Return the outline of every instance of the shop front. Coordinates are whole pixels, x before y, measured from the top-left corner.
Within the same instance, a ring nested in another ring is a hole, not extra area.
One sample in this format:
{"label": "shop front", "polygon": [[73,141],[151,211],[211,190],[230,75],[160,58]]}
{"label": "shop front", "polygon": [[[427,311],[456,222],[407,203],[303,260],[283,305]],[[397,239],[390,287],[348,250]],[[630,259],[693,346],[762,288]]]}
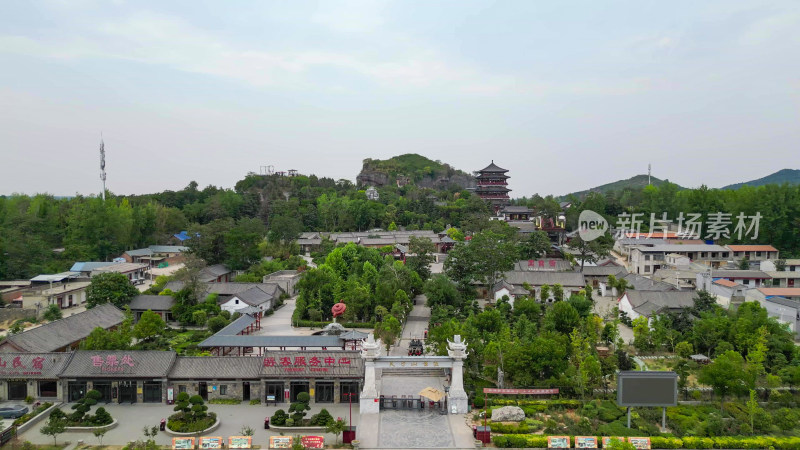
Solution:
{"label": "shop front", "polygon": [[18,401],[23,401],[29,397],[37,399],[54,400],[60,397],[58,378],[59,374],[72,355],[68,353],[0,353],[0,398]]}
{"label": "shop front", "polygon": [[166,399],[167,376],[176,358],[175,352],[156,351],[76,351],[61,375],[62,384],[66,386],[67,395],[65,400],[75,402],[84,396],[88,390],[97,390],[101,395],[100,403],[163,403]]}
{"label": "shop front", "polygon": [[346,403],[351,400],[346,394],[354,393],[356,400],[364,372],[363,360],[359,357],[359,352],[351,351],[281,351],[277,352],[268,352],[261,360],[262,367],[261,372],[264,389],[263,403],[269,405],[296,401],[297,397],[300,393],[309,393],[312,404],[339,403]]}
{"label": "shop front", "polygon": [[261,396],[261,386],[259,375],[261,364],[261,359],[256,357],[245,357],[231,356],[229,357],[178,357],[169,375],[169,386],[178,393],[185,392],[190,395],[200,395],[204,400],[223,399],[233,399],[248,401]]}

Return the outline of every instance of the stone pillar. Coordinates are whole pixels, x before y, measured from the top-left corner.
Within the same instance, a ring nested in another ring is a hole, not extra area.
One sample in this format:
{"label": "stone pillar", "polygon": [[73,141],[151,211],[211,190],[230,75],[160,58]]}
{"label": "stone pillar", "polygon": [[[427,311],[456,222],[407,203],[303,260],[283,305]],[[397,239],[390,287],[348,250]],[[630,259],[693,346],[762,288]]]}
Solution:
{"label": "stone pillar", "polygon": [[285,380],[284,383],[284,393],[279,394],[282,396],[283,402],[290,403],[292,399],[286,399],[285,394],[286,390],[290,392],[290,389],[291,385],[289,380]]}
{"label": "stone pillar", "polygon": [[136,384],[136,402],[139,403],[143,403],[143,381],[137,379]]}
{"label": "stone pillar", "polygon": [[333,385],[334,393],[333,391],[334,398],[333,400],[334,404],[339,404],[341,395],[340,394],[341,392],[340,379],[335,379],[334,382],[334,387]]}
{"label": "stone pillar", "polygon": [[448,400],[449,412],[453,414],[466,414],[468,411],[468,397],[463,386],[463,361],[467,356],[467,347],[466,343],[462,342],[460,335],[454,335],[454,341],[448,341],[448,354],[453,360],[453,364],[451,380],[451,384],[448,395]]}
{"label": "stone pillar", "polygon": [[360,414],[378,414],[380,409],[379,400],[379,393],[377,388],[374,358],[380,357],[381,345],[380,339],[376,341],[373,334],[369,334],[367,341],[362,344],[361,356],[365,361],[365,373],[364,386],[360,396]]}
{"label": "stone pillar", "polygon": [[316,403],[315,399],[316,397],[316,388],[315,379],[311,378],[313,379],[309,379],[309,390],[310,400],[309,404],[311,405],[315,405]]}

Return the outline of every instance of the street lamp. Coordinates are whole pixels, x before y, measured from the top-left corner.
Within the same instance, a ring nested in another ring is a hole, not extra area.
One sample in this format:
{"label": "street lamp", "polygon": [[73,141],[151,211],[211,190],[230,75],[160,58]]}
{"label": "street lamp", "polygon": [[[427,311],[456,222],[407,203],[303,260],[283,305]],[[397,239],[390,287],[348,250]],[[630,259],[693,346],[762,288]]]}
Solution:
{"label": "street lamp", "polygon": [[348,431],[352,433],[352,396],[357,395],[356,393],[346,393],[341,395],[343,396],[347,396],[349,401],[349,420]]}

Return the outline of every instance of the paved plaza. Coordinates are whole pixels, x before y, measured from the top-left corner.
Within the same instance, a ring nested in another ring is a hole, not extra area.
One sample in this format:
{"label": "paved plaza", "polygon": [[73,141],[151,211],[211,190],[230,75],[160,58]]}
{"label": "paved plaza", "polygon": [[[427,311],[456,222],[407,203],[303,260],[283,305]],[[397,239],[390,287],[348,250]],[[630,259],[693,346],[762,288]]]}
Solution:
{"label": "paved plaza", "polygon": [[[227,437],[241,435],[242,426],[248,426],[254,429],[253,443],[268,449],[268,437],[282,435],[274,429],[267,430],[263,428],[264,418],[273,414],[278,409],[288,410],[288,404],[267,407],[243,403],[239,405],[207,405],[210,411],[216,413],[221,421],[220,427],[214,431],[203,435]],[[156,404],[112,404],[106,405],[100,404],[119,422],[118,426],[108,431],[103,440],[104,445],[123,445],[131,441],[144,438],[142,427],[159,425],[161,418],[165,418],[174,413],[172,405]],[[307,418],[319,412],[323,407],[329,411],[334,418],[341,417],[348,422],[349,416],[349,404],[326,404],[324,405],[312,405],[311,410],[307,412]],[[52,437],[41,434],[40,428],[46,424],[46,420],[42,420],[19,437],[20,441],[29,441],[35,444],[52,444]],[[58,436],[58,443],[69,441],[75,443],[80,439],[91,445],[97,445],[99,441],[91,432],[69,432]],[[288,433],[284,435],[324,435],[327,443],[333,443],[336,436],[320,432]],[[160,431],[155,441],[161,445],[171,445],[172,436]],[[357,426],[359,419],[358,403],[354,403],[352,407],[353,426]],[[69,414],[71,404],[62,405],[62,410]],[[97,408],[93,407],[91,413]]]}

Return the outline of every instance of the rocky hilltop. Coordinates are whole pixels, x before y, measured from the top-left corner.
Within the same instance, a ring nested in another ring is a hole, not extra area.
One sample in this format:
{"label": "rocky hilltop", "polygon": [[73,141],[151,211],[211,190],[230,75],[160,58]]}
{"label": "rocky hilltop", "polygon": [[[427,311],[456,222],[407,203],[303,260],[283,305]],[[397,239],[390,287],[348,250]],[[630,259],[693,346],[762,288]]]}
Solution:
{"label": "rocky hilltop", "polygon": [[400,187],[410,184],[423,188],[442,190],[456,186],[461,189],[474,188],[476,183],[473,176],[465,172],[456,169],[447,164],[431,160],[423,156],[415,154],[404,154],[386,160],[364,159],[362,169],[357,178],[357,185],[362,186],[374,186],[379,187],[393,185]]}

